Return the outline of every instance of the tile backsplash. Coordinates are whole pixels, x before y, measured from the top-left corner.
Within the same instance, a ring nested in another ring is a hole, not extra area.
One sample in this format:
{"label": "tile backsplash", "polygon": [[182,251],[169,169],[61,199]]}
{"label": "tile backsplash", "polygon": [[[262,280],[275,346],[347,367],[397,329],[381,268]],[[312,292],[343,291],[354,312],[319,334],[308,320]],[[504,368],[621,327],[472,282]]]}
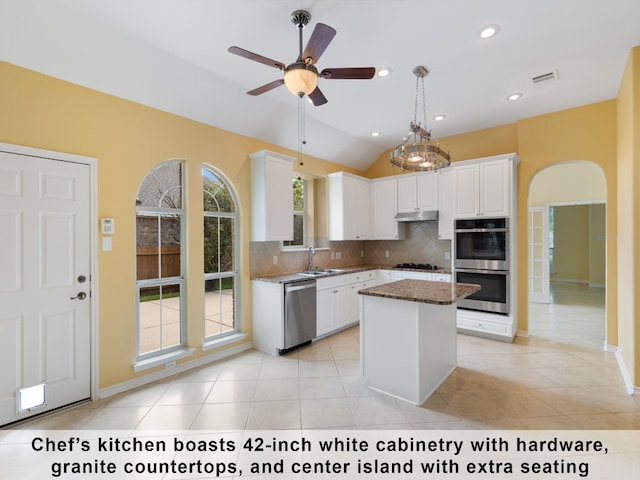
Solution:
{"label": "tile backsplash", "polygon": [[[451,241],[438,239],[438,222],[413,222],[405,224],[406,232],[405,240],[381,240],[329,242],[329,249],[318,249],[313,259],[313,267],[338,268],[342,266],[354,266],[362,264],[384,265],[393,266],[399,263],[428,263],[439,266],[450,267],[451,261],[445,259],[446,253],[451,251]],[[307,269],[308,251],[282,251],[280,242],[251,242],[250,251],[250,268],[252,278],[301,271]],[[277,262],[274,266],[274,256]]]}

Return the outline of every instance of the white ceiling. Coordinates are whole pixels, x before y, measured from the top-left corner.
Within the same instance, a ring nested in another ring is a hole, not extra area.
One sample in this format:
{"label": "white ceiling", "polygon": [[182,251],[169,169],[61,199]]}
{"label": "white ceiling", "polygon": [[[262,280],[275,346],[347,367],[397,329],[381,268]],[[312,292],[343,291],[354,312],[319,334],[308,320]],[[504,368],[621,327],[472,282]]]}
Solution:
{"label": "white ceiling", "polygon": [[[304,32],[305,43],[317,21],[335,27],[337,34],[318,63],[318,68],[372,66],[392,68],[392,76],[367,80],[321,80],[319,85],[329,102],[317,108],[307,103],[304,153],[364,170],[388,149],[400,143],[414,117],[415,79],[412,68],[422,64],[432,72],[426,77],[427,124],[436,138],[515,122],[522,118],[615,98],[630,49],[640,44],[640,0],[623,0],[257,0],[0,0],[0,60],[232,131],[298,150],[297,99],[282,86],[258,97],[247,96],[245,92],[279,78],[280,71],[226,52],[229,46],[235,45],[289,65],[298,55],[298,33],[289,16],[295,9],[307,9],[313,17]],[[482,41],[478,35],[483,25],[500,24],[501,30],[496,37]],[[534,86],[530,78],[557,70],[560,80]],[[523,98],[515,103],[505,100],[512,92],[523,92]],[[441,123],[431,120],[439,112],[448,115]],[[382,133],[377,139],[370,136],[374,130]]]}

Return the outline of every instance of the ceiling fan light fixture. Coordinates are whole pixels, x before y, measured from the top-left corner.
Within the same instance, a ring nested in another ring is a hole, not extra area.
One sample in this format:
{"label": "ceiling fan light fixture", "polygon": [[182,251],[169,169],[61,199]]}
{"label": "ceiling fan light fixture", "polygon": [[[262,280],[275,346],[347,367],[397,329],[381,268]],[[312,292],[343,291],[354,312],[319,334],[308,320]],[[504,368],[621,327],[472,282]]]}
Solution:
{"label": "ceiling fan light fixture", "polygon": [[[451,162],[450,153],[442,149],[437,141],[432,139],[430,131],[423,127],[417,120],[418,99],[419,95],[418,86],[422,80],[423,120],[426,127],[426,103],[424,89],[424,78],[429,72],[424,66],[418,66],[413,69],[413,72],[416,76],[416,89],[414,119],[410,124],[410,130],[408,135],[403,138],[403,143],[394,148],[390,155],[390,163],[404,171],[434,171],[449,166]],[[413,144],[408,144],[409,140],[413,137]]]}
{"label": "ceiling fan light fixture", "polygon": [[285,69],[284,76],[285,85],[290,92],[295,95],[301,97],[308,95],[315,90],[318,84],[318,73],[316,68],[312,65],[302,62],[297,62],[290,65]]}

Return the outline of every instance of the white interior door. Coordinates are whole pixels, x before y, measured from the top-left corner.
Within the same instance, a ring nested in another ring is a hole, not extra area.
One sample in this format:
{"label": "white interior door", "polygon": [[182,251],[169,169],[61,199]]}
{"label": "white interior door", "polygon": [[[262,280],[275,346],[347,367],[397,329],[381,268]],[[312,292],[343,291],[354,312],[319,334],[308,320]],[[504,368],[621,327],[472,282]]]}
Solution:
{"label": "white interior door", "polygon": [[549,273],[549,210],[548,206],[541,206],[539,207],[529,207],[528,231],[529,259],[529,301],[535,303],[549,303],[550,299],[549,292],[550,292],[549,285],[550,280]]}
{"label": "white interior door", "polygon": [[0,425],[5,424],[82,400],[90,397],[91,339],[91,300],[90,169],[89,165],[0,151],[0,362],[2,369],[0,376]]}

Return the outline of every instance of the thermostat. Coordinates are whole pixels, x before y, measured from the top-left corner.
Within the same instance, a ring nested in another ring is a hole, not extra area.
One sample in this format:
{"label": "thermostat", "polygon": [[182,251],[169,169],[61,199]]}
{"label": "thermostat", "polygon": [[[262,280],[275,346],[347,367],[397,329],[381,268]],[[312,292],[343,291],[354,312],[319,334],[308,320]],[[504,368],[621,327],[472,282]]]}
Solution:
{"label": "thermostat", "polygon": [[115,223],[113,218],[103,218],[101,221],[101,233],[104,235],[111,235],[115,233]]}

